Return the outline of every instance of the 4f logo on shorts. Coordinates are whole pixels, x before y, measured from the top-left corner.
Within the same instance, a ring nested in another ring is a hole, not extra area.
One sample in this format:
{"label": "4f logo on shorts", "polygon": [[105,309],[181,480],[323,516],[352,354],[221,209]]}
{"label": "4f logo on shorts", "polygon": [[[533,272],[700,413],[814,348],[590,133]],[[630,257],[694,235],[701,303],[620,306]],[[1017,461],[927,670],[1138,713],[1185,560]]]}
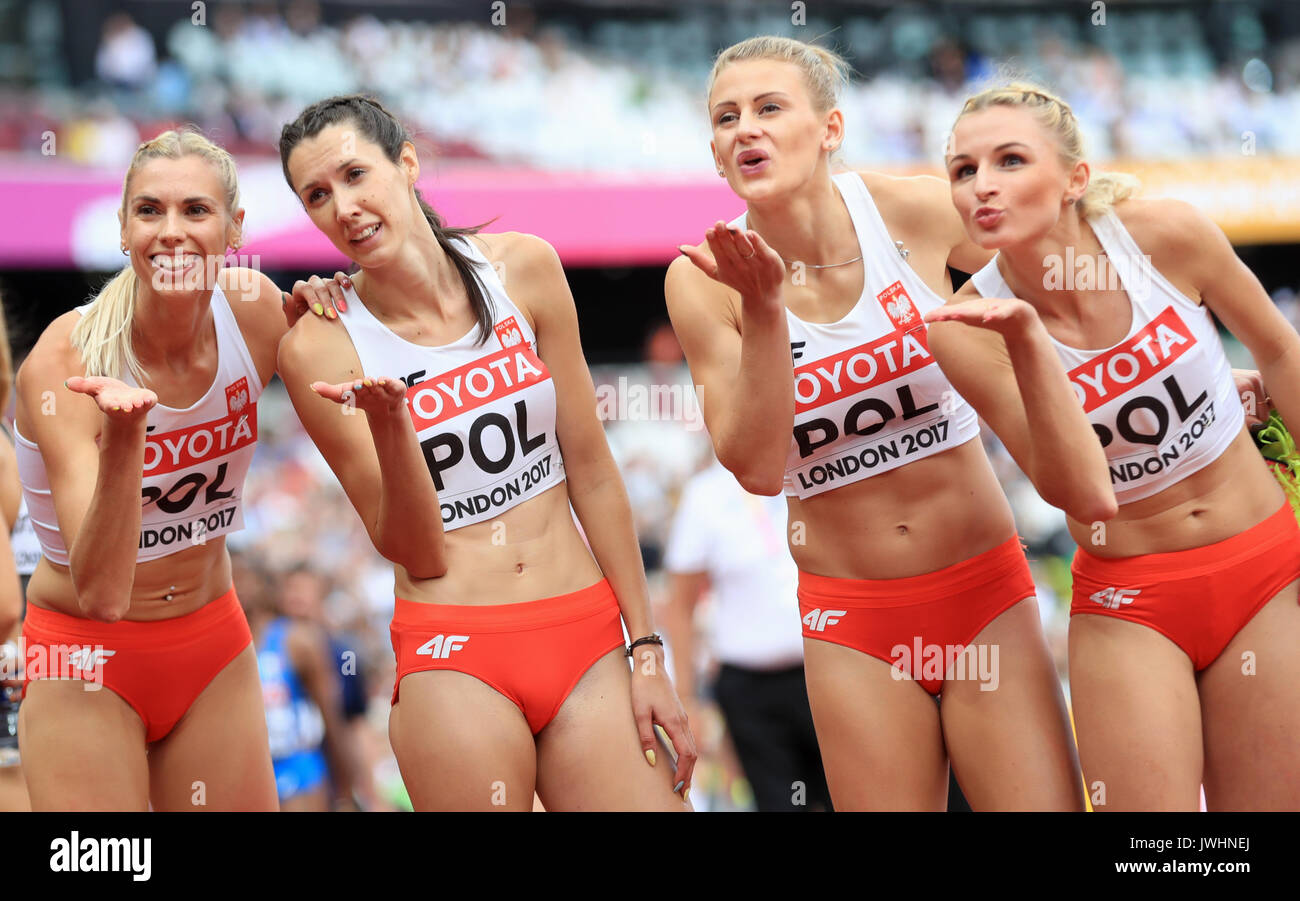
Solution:
{"label": "4f logo on shorts", "polygon": [[511,316],[496,324],[494,330],[503,348],[509,348],[524,343],[522,333],[514,317]]}
{"label": "4f logo on shorts", "polygon": [[839,622],[839,618],[846,615],[847,611],[832,609],[822,610],[818,608],[812,610],[802,618],[802,622],[812,631],[821,632],[829,625],[833,625]]}
{"label": "4f logo on shorts", "polygon": [[1141,589],[1117,589],[1113,587],[1108,587],[1091,595],[1091,600],[1107,609],[1118,610],[1123,605],[1133,603],[1133,598],[1140,594]]}
{"label": "4f logo on shorts", "polygon": [[94,670],[106,662],[107,658],[113,656],[118,652],[95,647],[84,647],[68,652],[68,660],[72,668],[82,670]]}
{"label": "4f logo on shorts", "polygon": [[446,658],[454,651],[461,650],[470,637],[465,635],[445,635],[440,634],[435,636],[415,651],[416,655],[428,655],[434,658]]}

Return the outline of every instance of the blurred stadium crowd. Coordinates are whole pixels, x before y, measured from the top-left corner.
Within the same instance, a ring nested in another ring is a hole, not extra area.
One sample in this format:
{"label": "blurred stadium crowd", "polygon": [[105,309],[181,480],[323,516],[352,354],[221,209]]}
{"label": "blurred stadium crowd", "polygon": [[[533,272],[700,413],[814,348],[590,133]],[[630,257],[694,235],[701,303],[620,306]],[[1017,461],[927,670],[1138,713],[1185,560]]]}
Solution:
{"label": "blurred stadium crowd", "polygon": [[329,4],[334,21],[326,23],[317,1],[204,3],[200,25],[187,3],[145,25],[120,11],[104,20],[90,75],[81,84],[59,61],[62,32],[74,26],[57,0],[0,1],[7,65],[0,67],[0,149],[37,153],[47,129],[60,135],[61,157],[114,167],[124,164],[140,137],[176,120],[193,121],[237,154],[272,153],[282,123],[320,96],[362,90],[376,91],[448,158],[480,158],[557,169],[692,171],[708,166],[702,96],[713,49],[761,32],[817,37],[843,51],[858,73],[842,99],[848,125],[846,152],[859,164],[934,162],[968,85],[995,74],[998,60],[1057,88],[1075,108],[1098,160],[1119,157],[1158,160],[1238,152],[1243,132],[1252,132],[1259,154],[1300,146],[1300,9],[1289,3],[1242,3],[1158,8],[1121,2],[1107,3],[1102,24],[1087,4],[976,10],[973,5],[902,5],[890,10],[836,7],[795,26],[785,5],[672,8],[655,17],[619,15],[602,7],[577,19],[506,2],[503,25],[475,22],[382,21],[355,4]]}

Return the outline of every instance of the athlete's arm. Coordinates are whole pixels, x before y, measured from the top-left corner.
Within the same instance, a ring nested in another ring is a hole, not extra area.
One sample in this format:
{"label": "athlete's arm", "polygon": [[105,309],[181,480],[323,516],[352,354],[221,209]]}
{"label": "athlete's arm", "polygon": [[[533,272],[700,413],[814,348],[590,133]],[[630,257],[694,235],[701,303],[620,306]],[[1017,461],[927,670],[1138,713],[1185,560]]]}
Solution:
{"label": "athlete's arm", "polygon": [[[141,497],[147,406],[126,411],[101,412],[96,401],[68,390],[64,383],[83,374],[84,368],[68,337],[79,316],[75,311],[60,317],[46,330],[19,371],[17,378],[17,420],[22,423],[21,433],[39,446],[50,486],[58,524],[69,555],[69,567],[79,607],[89,618],[110,622],[120,619],[130,606],[142,518]],[[137,399],[157,396],[143,389],[128,389]]]}
{"label": "athlete's arm", "polygon": [[1255,360],[1265,389],[1287,424],[1300,424],[1300,335],[1275,305],[1252,271],[1240,260],[1223,231],[1199,209],[1179,200],[1163,199],[1125,203],[1124,221],[1137,243],[1150,254],[1156,270],[1173,276],[1170,281],[1189,283],[1225,327],[1246,346]]}
{"label": "athlete's arm", "polygon": [[324,725],[323,745],[334,793],[333,802],[351,802],[358,768],[359,753],[343,715],[341,691],[329,642],[319,626],[296,621],[286,633],[285,647],[295,672],[305,692],[320,710]]}
{"label": "athlete's arm", "polygon": [[[324,282],[312,275],[313,284],[301,281],[295,283],[295,293],[292,297],[278,288],[265,274],[246,268],[232,267],[222,270],[221,283],[264,386],[269,383],[276,370],[278,344],[289,330],[309,308],[315,317],[330,320],[338,319],[334,309],[346,310],[337,280],[346,277],[340,271],[332,281]],[[337,300],[332,292],[338,292]]]}
{"label": "athlete's arm", "polygon": [[[22,608],[21,587],[10,542],[10,534],[17,511],[15,506],[12,511],[7,509],[0,511],[0,643],[17,634]],[[4,495],[8,496],[8,488],[19,483],[13,447],[4,436],[0,436],[0,485],[5,486]],[[6,507],[13,506],[7,502]]]}
{"label": "athlete's arm", "polygon": [[[365,374],[347,332],[322,318],[304,316],[279,344],[278,369],[302,424],[341,483],[380,555],[403,567],[413,579],[437,578],[446,573],[443,529],[436,491],[404,403],[379,404],[374,376],[395,374]],[[310,386],[321,381],[333,387],[334,400],[325,398]],[[348,396],[338,394],[338,385],[372,382]]]}
{"label": "athlete's arm", "polygon": [[[616,595],[629,634],[634,640],[654,632],[646,580],[628,497],[596,411],[595,389],[582,351],[575,305],[558,255],[548,243],[532,235],[510,234],[492,237],[494,255],[507,263],[510,292],[533,317],[538,353],[550,372],[556,394],[556,433],[564,461],[569,499],[587,537],[592,553]],[[664,726],[678,754],[678,776],[688,787],[697,752],[685,716],[669,680],[661,646],[648,644],[637,650],[655,654],[654,662],[638,657],[633,670],[633,707],[644,750],[655,747],[654,721]]]}
{"label": "athlete's arm", "polygon": [[964,290],[947,305],[926,314],[930,350],[957,392],[987,421],[1043,498],[1077,521],[1087,523],[1111,519],[1118,511],[1104,451],[1079,405],[1046,330],[1031,305],[1019,299],[981,299]]}
{"label": "athlete's arm", "polygon": [[[669,266],[665,282],[667,310],[688,362],[706,424],[717,457],[748,492],[771,496],[781,492],[794,420],[794,382],[788,325],[780,289],[786,273],[783,261],[765,244],[757,248],[749,239],[732,235],[715,227],[710,229],[709,252],[695,246]],[[729,299],[733,292],[740,293],[738,320]]]}

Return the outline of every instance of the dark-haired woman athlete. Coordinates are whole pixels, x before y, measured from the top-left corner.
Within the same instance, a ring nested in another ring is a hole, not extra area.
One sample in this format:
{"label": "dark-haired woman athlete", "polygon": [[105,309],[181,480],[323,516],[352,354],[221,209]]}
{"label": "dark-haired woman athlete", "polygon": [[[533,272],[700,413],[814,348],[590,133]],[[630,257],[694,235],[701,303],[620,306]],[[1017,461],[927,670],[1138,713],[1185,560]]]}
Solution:
{"label": "dark-haired woman athlete", "polygon": [[[535,789],[548,810],[605,809],[685,810],[695,747],[653,629],[629,503],[595,412],[594,390],[582,353],[573,301],[554,249],[532,235],[447,228],[415,190],[420,164],[405,129],[375,100],[350,95],[316,103],[283,129],[280,146],[285,176],[317,228],[361,268],[346,285],[346,331],[307,324],[290,332],[280,347],[280,365],[299,416],[359,513],[377,550],[395,564],[397,601],[391,632],[398,665],[389,733],[410,796],[417,809],[531,809]],[[653,722],[663,724],[678,754],[676,774],[670,760],[656,759]],[[623,621],[634,640],[632,672],[624,648]],[[591,543],[589,551],[574,524],[570,504]]]}

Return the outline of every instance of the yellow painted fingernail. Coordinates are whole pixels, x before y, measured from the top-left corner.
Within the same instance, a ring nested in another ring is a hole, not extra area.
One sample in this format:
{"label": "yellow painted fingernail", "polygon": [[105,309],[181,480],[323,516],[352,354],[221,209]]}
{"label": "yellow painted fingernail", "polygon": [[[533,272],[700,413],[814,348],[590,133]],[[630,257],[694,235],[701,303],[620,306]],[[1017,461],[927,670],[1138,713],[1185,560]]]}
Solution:
{"label": "yellow painted fingernail", "polygon": [[319,303],[314,303],[312,308],[314,312],[318,315],[323,315],[324,313],[323,306]]}
{"label": "yellow painted fingernail", "polygon": [[656,765],[656,758],[655,753],[653,749],[646,749],[644,753],[646,758],[648,762],[652,767]]}
{"label": "yellow painted fingernail", "polygon": [[332,320],[337,318],[336,314],[333,308],[329,308],[326,313],[327,318]]}
{"label": "yellow painted fingernail", "polygon": [[689,801],[689,797],[691,789],[688,786],[683,793],[683,801],[688,804]]}

